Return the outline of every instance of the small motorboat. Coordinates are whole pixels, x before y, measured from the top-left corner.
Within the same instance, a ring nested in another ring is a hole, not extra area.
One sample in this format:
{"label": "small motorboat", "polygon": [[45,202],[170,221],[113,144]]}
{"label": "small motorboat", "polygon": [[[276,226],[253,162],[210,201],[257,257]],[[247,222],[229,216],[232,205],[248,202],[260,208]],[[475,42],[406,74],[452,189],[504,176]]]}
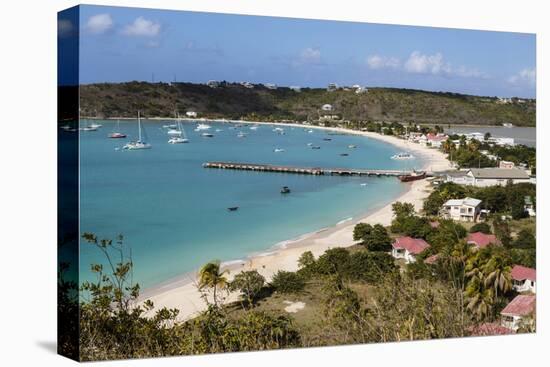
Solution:
{"label": "small motorboat", "polygon": [[287,186],[283,186],[280,192],[282,194],[287,194],[291,192],[290,188]]}
{"label": "small motorboat", "polygon": [[186,138],[185,138],[178,136],[173,136],[175,137],[171,137],[168,141],[169,144],[174,144],[187,143],[190,141]]}
{"label": "small motorboat", "polygon": [[356,145],[352,144],[351,144],[347,146],[349,147],[347,148],[353,149],[357,147]]}
{"label": "small motorboat", "polygon": [[233,207],[228,207],[227,210],[230,211],[236,211],[240,208],[237,206]]}
{"label": "small motorboat", "polygon": [[347,153],[341,153],[340,156],[349,156],[349,154]]}
{"label": "small motorboat", "polygon": [[211,133],[205,132],[206,133],[202,133],[201,136],[204,137],[211,137],[215,136]]}
{"label": "small motorboat", "polygon": [[399,160],[414,159],[414,156],[411,154],[406,152],[403,152],[396,154],[391,157],[391,159],[395,160]]}
{"label": "small motorboat", "polygon": [[333,139],[331,138],[323,138],[324,141],[330,141]]}
{"label": "small motorboat", "polygon": [[313,133],[313,130],[309,129],[311,130],[306,131],[309,133]]}
{"label": "small motorboat", "polygon": [[311,146],[311,149],[315,149],[316,150],[322,148],[319,146]]}
{"label": "small motorboat", "polygon": [[252,126],[251,125],[250,130],[257,130],[258,128],[258,126],[256,125]]}
{"label": "small motorboat", "polygon": [[99,129],[96,127],[92,127],[91,125],[89,126],[88,126],[80,128],[81,131],[96,131]]}
{"label": "small motorboat", "polygon": [[114,132],[108,135],[109,138],[115,138],[113,139],[120,138],[126,138],[126,134],[125,134],[118,132]]}
{"label": "small motorboat", "polygon": [[276,153],[280,152],[284,152],[285,150],[281,148],[276,148],[272,151]]}
{"label": "small motorboat", "polygon": [[307,146],[311,147],[313,144],[314,143],[307,143]]}
{"label": "small motorboat", "polygon": [[246,137],[246,134],[242,132],[239,132],[237,135],[238,138],[242,138]]}

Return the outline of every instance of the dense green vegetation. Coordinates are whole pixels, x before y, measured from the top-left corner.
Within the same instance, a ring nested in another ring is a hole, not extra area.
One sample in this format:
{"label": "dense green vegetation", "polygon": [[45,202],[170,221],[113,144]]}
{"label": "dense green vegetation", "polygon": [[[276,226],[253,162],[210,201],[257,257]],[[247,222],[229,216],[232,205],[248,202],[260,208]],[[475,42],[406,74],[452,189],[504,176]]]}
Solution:
{"label": "dense green vegetation", "polygon": [[451,182],[447,182],[440,185],[433,190],[424,202],[423,208],[427,215],[437,215],[442,206],[447,200],[454,199],[459,199],[467,197],[472,197],[482,200],[481,208],[489,210],[494,214],[503,214],[512,216],[513,219],[519,219],[527,217],[528,215],[524,208],[526,195],[531,198],[536,205],[536,185],[529,183],[509,184],[505,186],[478,187],[470,186],[463,186]]}
{"label": "dense green vegetation", "polygon": [[[75,343],[60,343],[60,349],[85,361],[241,351],[454,337],[469,335],[474,325],[496,320],[500,311],[512,297],[510,271],[513,264],[534,265],[535,239],[531,223],[523,220],[508,223],[509,244],[505,246],[491,246],[475,251],[464,240],[468,230],[454,221],[442,221],[422,234],[432,246],[421,254],[416,263],[398,265],[386,251],[391,237],[398,234],[379,225],[357,224],[353,235],[361,244],[348,248],[332,248],[317,258],[310,252],[304,252],[298,262],[297,272],[279,271],[269,284],[256,270],[238,272],[230,282],[217,261],[206,263],[199,271],[197,287],[209,307],[191,320],[178,322],[179,309],[156,309],[151,301],[138,303],[139,285],[131,283],[133,264],[120,236],[116,241],[98,239],[94,234],[84,234],[83,238],[106,256],[108,266],[92,265],[91,270],[97,274],[97,281],[83,283],[80,288],[63,280],[66,264],[60,272],[60,313],[80,310],[79,327],[80,350],[70,350]],[[406,222],[417,216],[406,203],[395,203],[394,210],[398,222]],[[306,308],[293,316],[282,310],[288,299],[304,302]],[[226,303],[227,291],[239,291],[242,299],[233,303]],[[422,260],[433,254],[439,254],[436,263],[428,264]],[[528,321],[520,331],[534,331],[534,324]],[[406,231],[407,226],[394,222],[391,227]],[[481,223],[478,228],[488,230]]]}
{"label": "dense green vegetation", "polygon": [[[448,154],[448,158],[462,168],[475,168],[496,167],[499,160],[511,161],[517,166],[523,164],[531,170],[532,174],[536,174],[536,148],[523,145],[507,146],[499,146],[490,144],[486,141],[479,141],[475,139],[467,141],[464,135],[451,135],[448,140],[442,144],[442,150]],[[453,142],[453,140],[459,140],[458,148]],[[496,157],[498,159],[491,159],[490,156]]]}
{"label": "dense green vegetation", "polygon": [[182,112],[192,110],[197,112],[203,117],[276,121],[283,120],[306,121],[316,121],[326,113],[321,110],[321,105],[330,104],[335,108],[329,114],[336,115],[341,119],[353,122],[384,121],[404,121],[418,123],[441,124],[469,124],[500,125],[504,123],[512,123],[518,126],[535,126],[535,116],[536,104],[535,100],[527,100],[522,103],[499,104],[496,97],[482,97],[450,93],[388,88],[370,88],[368,92],[357,94],[352,90],[340,90],[329,92],[324,89],[302,88],[302,92],[296,92],[288,88],[269,89],[257,84],[252,90],[236,83],[223,83],[219,88],[211,88],[203,84],[181,83],[172,84],[162,83],[128,82],[126,83],[105,83],[85,85],[80,86],[80,104],[82,116],[115,117],[134,117],[138,108],[145,117],[162,117],[173,116],[176,109]]}

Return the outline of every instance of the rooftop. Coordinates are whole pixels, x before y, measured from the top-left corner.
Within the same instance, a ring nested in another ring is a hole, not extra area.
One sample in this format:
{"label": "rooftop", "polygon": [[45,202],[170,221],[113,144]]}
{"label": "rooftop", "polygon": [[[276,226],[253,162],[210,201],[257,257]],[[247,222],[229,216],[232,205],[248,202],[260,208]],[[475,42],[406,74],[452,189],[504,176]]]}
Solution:
{"label": "rooftop", "polygon": [[514,280],[522,281],[523,280],[529,280],[536,281],[536,269],[526,267],[519,265],[514,265],[513,269],[512,267],[511,275]]}
{"label": "rooftop", "polygon": [[396,249],[405,249],[410,253],[415,255],[420,253],[430,246],[425,240],[418,238],[414,238],[406,236],[407,237],[400,237],[396,238],[392,245]]}
{"label": "rooftop", "polygon": [[501,311],[501,315],[512,316],[525,316],[535,311],[536,305],[536,297],[533,295],[518,295]]}
{"label": "rooftop", "polygon": [[498,324],[499,323],[483,323],[483,324],[475,326],[470,329],[471,334],[475,336],[483,336],[500,335],[504,335],[513,334],[514,331]]}
{"label": "rooftop", "polygon": [[491,178],[500,179],[530,179],[529,175],[523,170],[519,169],[501,168],[473,168],[468,171],[476,178],[487,179]]}
{"label": "rooftop", "polygon": [[447,201],[444,205],[447,206],[459,206],[463,205],[475,207],[479,205],[481,202],[481,200],[473,198],[467,197],[463,199],[452,199]]}
{"label": "rooftop", "polygon": [[477,247],[482,248],[488,246],[489,244],[500,245],[500,241],[497,239],[495,235],[491,234],[487,234],[480,232],[476,232],[474,233],[470,233],[467,237],[466,241],[470,244],[475,244]]}

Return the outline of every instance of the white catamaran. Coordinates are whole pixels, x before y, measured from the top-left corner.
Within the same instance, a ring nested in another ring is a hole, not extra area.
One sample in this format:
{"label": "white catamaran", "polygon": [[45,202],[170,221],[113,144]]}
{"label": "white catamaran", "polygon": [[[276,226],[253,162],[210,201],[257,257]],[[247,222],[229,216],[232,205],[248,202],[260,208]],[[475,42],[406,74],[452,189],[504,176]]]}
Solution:
{"label": "white catamaran", "polygon": [[138,110],[138,140],[134,142],[130,142],[123,146],[123,149],[130,150],[132,150],[151,149],[152,145],[146,142],[147,141],[142,140],[142,129],[141,124],[140,113]]}

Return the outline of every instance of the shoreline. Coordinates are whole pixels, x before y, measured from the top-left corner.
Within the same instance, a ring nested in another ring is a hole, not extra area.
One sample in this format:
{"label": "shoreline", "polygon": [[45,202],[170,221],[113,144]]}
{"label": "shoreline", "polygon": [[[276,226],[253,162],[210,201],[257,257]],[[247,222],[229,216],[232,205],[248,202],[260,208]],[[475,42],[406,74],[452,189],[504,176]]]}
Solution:
{"label": "shoreline", "polygon": [[[411,202],[418,213],[422,209],[423,201],[430,193],[430,184],[426,179],[407,183],[407,190],[390,202],[368,210],[363,214],[353,218],[344,218],[334,225],[301,235],[295,238],[279,242],[264,250],[247,255],[244,259],[234,259],[222,262],[222,269],[229,271],[228,277],[230,281],[233,276],[243,270],[256,270],[269,281],[278,270],[291,271],[297,271],[297,261],[303,252],[310,251],[317,257],[330,248],[339,247],[349,247],[356,243],[353,239],[353,228],[357,223],[362,222],[373,224],[379,223],[385,226],[390,225],[393,215],[391,205],[397,201]],[[181,275],[149,288],[143,290],[139,298],[139,303],[150,299],[156,306],[151,312],[163,307],[179,309],[178,320],[183,321],[192,318],[207,307],[196,286],[196,270]],[[450,169],[451,165],[442,152],[391,136],[382,135],[377,133],[351,130],[342,128],[314,126],[295,123],[280,123],[224,120],[224,122],[260,125],[279,125],[302,128],[314,129],[357,135],[380,140],[406,150],[421,157],[425,162],[422,169],[432,171]],[[238,300],[239,294],[235,292],[227,294],[226,303]]]}

